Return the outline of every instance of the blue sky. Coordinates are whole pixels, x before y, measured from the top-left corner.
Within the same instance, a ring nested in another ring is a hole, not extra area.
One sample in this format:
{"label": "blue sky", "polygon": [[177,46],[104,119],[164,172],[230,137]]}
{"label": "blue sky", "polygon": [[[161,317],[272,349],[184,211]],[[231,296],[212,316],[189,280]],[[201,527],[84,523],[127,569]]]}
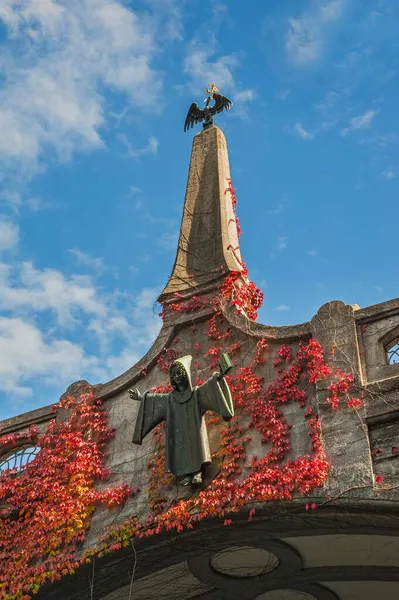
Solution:
{"label": "blue sky", "polygon": [[387,0],[288,0],[260,1],[109,0],[1,0],[0,15],[0,419],[57,401],[70,383],[83,377],[93,383],[105,382],[129,369],[151,345],[161,325],[155,300],[172,268],[183,203],[192,136],[197,131],[182,132],[189,103],[204,100],[204,87],[212,81],[235,102],[232,110],[217,117],[228,139],[231,166],[242,227],[241,250],[252,277],[266,294],[259,321],[276,326],[309,320],[323,303],[336,299],[367,306],[398,296],[397,240],[399,216],[399,121],[397,116],[399,57],[399,2]]}

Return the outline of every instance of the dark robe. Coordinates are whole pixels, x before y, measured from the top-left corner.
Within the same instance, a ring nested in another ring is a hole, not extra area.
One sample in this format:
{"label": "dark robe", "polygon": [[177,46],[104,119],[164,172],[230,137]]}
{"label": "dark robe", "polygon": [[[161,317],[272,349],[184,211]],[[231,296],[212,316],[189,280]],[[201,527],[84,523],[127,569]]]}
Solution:
{"label": "dark robe", "polygon": [[219,414],[225,421],[229,421],[234,415],[234,409],[229,388],[225,380],[218,381],[216,373],[202,385],[192,389],[191,384],[184,393],[176,389],[166,394],[159,394],[145,393],[141,401],[132,442],[140,445],[144,437],[159,423],[166,420],[166,470],[179,477],[199,472],[203,464],[211,462],[211,457],[205,419],[204,414],[209,410]]}

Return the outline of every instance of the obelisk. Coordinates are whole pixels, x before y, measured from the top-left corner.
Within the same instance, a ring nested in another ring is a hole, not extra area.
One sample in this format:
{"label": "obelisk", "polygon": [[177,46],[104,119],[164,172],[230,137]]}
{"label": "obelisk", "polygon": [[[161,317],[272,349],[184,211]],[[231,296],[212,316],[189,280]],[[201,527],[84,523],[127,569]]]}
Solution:
{"label": "obelisk", "polygon": [[222,131],[212,124],[196,135],[193,141],[185,200],[177,253],[171,276],[158,301],[163,303],[174,300],[180,294],[185,297],[208,291],[229,272],[242,270],[236,220],[229,188],[230,172],[226,139]]}

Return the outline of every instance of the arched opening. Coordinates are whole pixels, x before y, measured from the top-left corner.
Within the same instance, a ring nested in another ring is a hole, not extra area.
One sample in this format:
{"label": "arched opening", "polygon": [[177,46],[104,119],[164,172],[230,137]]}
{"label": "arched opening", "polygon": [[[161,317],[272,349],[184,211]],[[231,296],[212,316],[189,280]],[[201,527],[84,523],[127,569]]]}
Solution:
{"label": "arched opening", "polygon": [[388,365],[399,364],[399,335],[385,345],[385,350],[387,363]]}
{"label": "arched opening", "polygon": [[18,471],[24,467],[27,464],[33,460],[40,450],[40,447],[36,446],[26,446],[19,449],[8,455],[4,458],[0,456],[0,474],[5,471],[9,469],[17,469]]}

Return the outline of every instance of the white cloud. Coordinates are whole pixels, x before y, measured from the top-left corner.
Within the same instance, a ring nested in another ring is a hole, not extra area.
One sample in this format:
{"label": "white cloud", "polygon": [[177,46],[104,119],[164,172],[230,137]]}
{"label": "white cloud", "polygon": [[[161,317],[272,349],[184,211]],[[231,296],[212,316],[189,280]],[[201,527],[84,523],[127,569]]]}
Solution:
{"label": "white cloud", "polygon": [[93,382],[110,380],[134,365],[154,340],[160,328],[161,322],[154,304],[160,289],[148,288],[140,290],[132,296],[118,293],[107,294],[100,288],[95,286],[89,276],[67,275],[53,269],[37,269],[29,262],[13,266],[0,261],[0,357],[0,390],[12,396],[29,396],[37,383],[54,387],[65,386],[82,377]]}
{"label": "white cloud", "polygon": [[235,85],[233,72],[239,66],[239,62],[236,56],[232,55],[228,55],[222,56],[212,61],[212,56],[214,56],[214,52],[207,49],[199,48],[195,44],[191,46],[190,51],[186,57],[183,66],[185,74],[191,79],[190,87],[192,92],[197,93],[204,88],[204,82],[207,84],[214,81],[223,94],[223,90],[230,91],[235,89]]}
{"label": "white cloud", "polygon": [[262,290],[265,290],[267,287],[267,281],[264,279],[259,279],[261,280],[257,280],[258,287]]}
{"label": "white cloud", "polygon": [[283,304],[280,305],[275,308],[276,311],[286,311],[290,310],[290,306]]}
{"label": "white cloud", "polygon": [[271,215],[275,216],[279,214],[283,211],[284,207],[284,205],[283,203],[279,203],[275,208],[268,211],[267,211],[269,215]]}
{"label": "white cloud", "polygon": [[159,141],[155,136],[151,136],[148,141],[148,143],[146,147],[142,151],[142,153],[145,153],[156,154],[158,150],[159,145]]}
{"label": "white cloud", "polygon": [[88,326],[88,330],[95,331],[100,337],[104,337],[110,333],[117,332],[121,334],[127,334],[130,327],[130,325],[126,317],[120,314],[119,315],[109,316],[109,318],[101,320],[99,319],[94,319],[90,321]]}
{"label": "white cloud", "polygon": [[94,257],[91,255],[82,251],[77,248],[72,248],[67,251],[75,257],[77,263],[80,265],[86,266],[92,269],[98,273],[105,271],[105,266],[102,257]]}
{"label": "white cloud", "polygon": [[365,51],[361,52],[355,51],[350,51],[344,58],[341,62],[337,64],[337,67],[343,69],[351,69],[357,66],[360,61],[364,55]]}
{"label": "white cloud", "polygon": [[237,103],[243,103],[252,101],[255,97],[255,93],[254,90],[250,89],[246,89],[238,92],[235,94],[234,101]]}
{"label": "white cloud", "polygon": [[135,265],[129,265],[128,269],[130,273],[134,274],[135,275],[139,273],[140,269]]}
{"label": "white cloud", "polygon": [[297,134],[304,140],[311,140],[314,138],[314,134],[304,128],[301,123],[296,123],[294,129]]}
{"label": "white cloud", "polygon": [[[123,340],[125,345],[132,331],[132,323],[129,322],[126,316],[116,311],[110,310],[103,318],[89,318],[87,325],[87,331],[95,335],[99,345],[97,351],[103,356],[103,363],[105,367],[108,355],[112,356],[112,343],[116,340]],[[117,373],[112,376],[119,374]]]}
{"label": "white cloud", "polygon": [[[122,302],[117,305],[108,304],[108,309],[105,316],[98,318],[89,318],[87,329],[95,334],[99,340],[105,379],[110,379],[117,376],[135,364],[156,338],[161,326],[161,322],[158,314],[159,310],[155,304],[161,288],[143,288],[132,296],[121,298]],[[119,344],[123,340],[122,349],[116,353],[111,351],[112,343],[115,339]],[[133,360],[128,365],[128,359]]]}
{"label": "white cloud", "polygon": [[140,209],[144,206],[144,202],[140,199],[138,199],[134,201],[133,206],[134,210],[138,210]]}
{"label": "white cloud", "polygon": [[[215,45],[211,42],[205,46],[194,40],[189,46],[189,50],[183,64],[184,71],[189,80],[188,86],[180,86],[189,88],[191,94],[198,96],[203,89],[205,99],[204,83],[208,85],[209,83],[214,82],[220,90],[221,93],[226,95],[232,100],[235,107],[234,115],[245,118],[247,114],[245,105],[255,99],[257,93],[252,89],[239,89],[235,79],[235,72],[240,66],[239,55],[233,54],[216,57]],[[199,102],[199,106],[201,109],[203,105]]]}
{"label": "white cloud", "polygon": [[286,249],[287,247],[287,237],[285,236],[280,236],[278,239],[278,248],[281,249]]}
{"label": "white cloud", "polygon": [[133,350],[129,349],[125,349],[117,356],[109,356],[105,361],[105,365],[108,371],[117,375],[123,373],[136,364],[141,357],[141,355]]}
{"label": "white cloud", "polygon": [[158,310],[155,309],[155,305],[157,298],[161,292],[161,288],[144,288],[135,295],[135,303],[132,316],[135,322],[141,326],[141,334],[143,337],[142,342],[147,343],[151,342],[154,340],[160,329],[160,322],[158,314]]}
{"label": "white cloud", "polygon": [[310,8],[306,11],[298,18],[290,18],[287,31],[285,37],[285,50],[289,61],[296,66],[306,66],[313,63],[319,59],[323,53],[331,26],[339,20],[343,14],[344,0],[313,0]]}
{"label": "white cloud", "polygon": [[322,101],[318,104],[316,106],[317,109],[324,112],[327,111],[332,108],[339,102],[340,98],[340,94],[334,91],[329,91],[331,92],[326,93]]}
{"label": "white cloud", "polygon": [[19,240],[19,228],[17,224],[10,220],[4,218],[0,216],[0,253],[5,250],[9,250],[17,245]]}
{"label": "white cloud", "polygon": [[369,110],[362,115],[352,118],[350,123],[352,129],[361,129],[368,128],[374,118],[379,112],[379,110]]}
{"label": "white cloud", "polygon": [[379,114],[380,110],[369,110],[361,115],[354,117],[350,120],[350,126],[342,130],[342,134],[345,135],[349,132],[355,130],[360,130],[369,128],[374,118]]}
{"label": "white cloud", "polygon": [[25,396],[32,394],[32,389],[28,382],[34,377],[42,377],[47,383],[64,382],[68,384],[78,379],[89,370],[99,368],[98,358],[86,356],[81,346],[67,340],[47,339],[35,324],[20,318],[0,316],[0,354],[2,358],[0,362],[0,390],[10,393]]}
{"label": "white cloud", "polygon": [[329,119],[331,120],[326,120],[321,122],[320,127],[322,130],[327,131],[331,130],[333,128],[337,125],[338,121],[338,119]]}
{"label": "white cloud", "polygon": [[43,210],[59,208],[66,206],[59,202],[57,203],[51,203],[45,201],[39,197],[34,196],[32,197],[28,197],[22,201],[32,212],[38,212]]}
{"label": "white cloud", "polygon": [[[26,207],[31,211],[36,213],[43,210],[64,208],[66,205],[61,202],[48,202],[37,196],[38,195],[32,196],[23,181],[17,177],[18,178],[12,181],[12,187],[5,187],[0,190],[0,202],[3,202],[17,215],[22,207]],[[0,168],[1,166],[1,156],[0,158]],[[8,185],[11,183],[9,180]]]}
{"label": "white cloud", "polygon": [[286,100],[290,94],[291,92],[291,90],[287,89],[282,89],[284,90],[277,91],[275,95],[276,97],[277,98],[281,100]]}
{"label": "white cloud", "polygon": [[0,92],[0,159],[8,166],[18,161],[30,168],[36,165],[47,150],[56,151],[61,158],[66,159],[76,150],[102,148],[101,128],[108,116],[104,93],[106,88],[125,94],[133,105],[144,108],[154,101],[160,88],[160,78],[151,65],[156,48],[156,33],[148,16],[134,12],[118,0],[23,0],[19,2],[3,0],[0,14],[8,33],[9,50],[0,56],[5,84]]}
{"label": "white cloud", "polygon": [[129,194],[132,196],[139,194],[142,192],[141,188],[132,185],[129,189]]}
{"label": "white cloud", "polygon": [[234,51],[229,54],[222,54],[219,42],[219,32],[233,26],[234,22],[229,13],[227,3],[211,0],[210,5],[210,16],[201,22],[195,30],[195,36],[191,39],[186,48],[185,58],[183,62],[183,70],[188,83],[174,87],[189,93],[199,100],[198,105],[202,109],[201,92],[204,99],[206,95],[204,86],[208,86],[212,81],[219,88],[221,93],[230,98],[235,106],[233,115],[240,118],[247,118],[247,103],[252,102],[256,96],[255,90],[247,88],[243,89],[236,80],[236,73],[240,68],[244,53],[240,50]]}
{"label": "white cloud", "polygon": [[397,173],[392,169],[388,169],[384,171],[381,174],[384,179],[389,180],[393,179],[397,177]]}
{"label": "white cloud", "polygon": [[153,11],[153,16],[157,24],[158,36],[163,40],[182,40],[184,32],[183,14],[183,10],[186,0],[145,0],[145,2]]}
{"label": "white cloud", "polygon": [[87,275],[75,275],[65,276],[60,271],[53,269],[36,269],[31,262],[27,261],[22,263],[18,269],[3,264],[0,270],[0,283],[2,291],[0,298],[0,310],[24,313],[32,310],[38,312],[49,311],[55,315],[59,324],[71,326],[79,312],[104,317],[107,312],[106,304],[98,299],[96,289]]}
{"label": "white cloud", "polygon": [[21,194],[14,189],[4,188],[0,190],[0,200],[4,202],[12,209],[14,213],[18,213],[19,209],[23,202],[22,201]]}
{"label": "white cloud", "polygon": [[171,233],[164,233],[158,240],[158,245],[162,248],[168,251],[176,251],[178,242],[178,231]]}
{"label": "white cloud", "polygon": [[119,134],[118,138],[126,147],[126,156],[129,158],[137,159],[144,155],[150,154],[154,155],[157,153],[159,145],[159,140],[154,136],[149,137],[147,144],[140,148],[136,148],[127,138],[124,134]]}
{"label": "white cloud", "polygon": [[312,249],[308,251],[308,255],[314,257],[318,256],[318,254],[317,250],[313,249]]}

